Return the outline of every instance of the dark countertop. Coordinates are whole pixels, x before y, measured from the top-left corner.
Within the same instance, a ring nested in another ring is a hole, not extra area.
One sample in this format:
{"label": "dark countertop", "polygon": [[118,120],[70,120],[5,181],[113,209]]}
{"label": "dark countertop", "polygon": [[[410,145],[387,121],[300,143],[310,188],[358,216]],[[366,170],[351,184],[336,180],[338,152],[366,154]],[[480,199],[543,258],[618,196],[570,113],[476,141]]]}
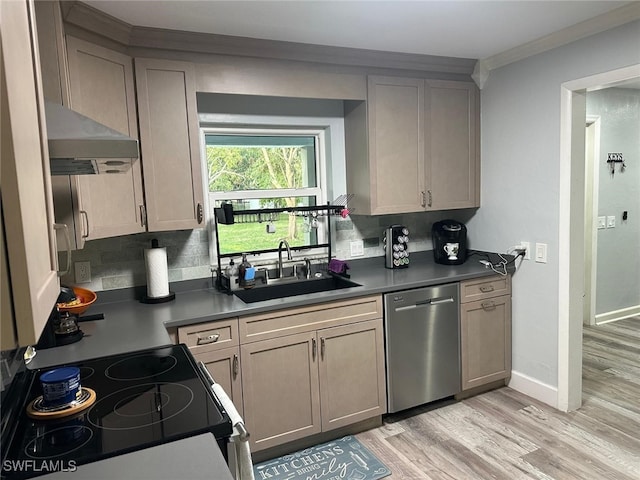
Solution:
{"label": "dark countertop", "polygon": [[117,478],[158,480],[163,479],[199,479],[234,480],[212,433],[203,434],[91,463],[79,466],[75,471],[58,472],[38,477],[44,480],[72,480],[76,479],[91,480],[110,480]]}
{"label": "dark countertop", "polygon": [[212,287],[176,293],[176,299],[170,302],[157,304],[145,304],[132,299],[100,303],[100,292],[97,301],[88,313],[103,313],[105,318],[97,321],[82,322],[80,326],[86,337],[74,344],[39,351],[28,368],[39,368],[161,346],[173,343],[166,329],[170,328],[259,313],[374,294],[380,294],[495,275],[491,269],[479,263],[480,256],[470,256],[464,264],[455,266],[435,264],[431,251],[411,253],[411,264],[409,268],[392,270],[384,268],[384,257],[376,257],[349,261],[350,280],[362,285],[334,291],[303,295],[247,304],[234,296],[219,292]]}

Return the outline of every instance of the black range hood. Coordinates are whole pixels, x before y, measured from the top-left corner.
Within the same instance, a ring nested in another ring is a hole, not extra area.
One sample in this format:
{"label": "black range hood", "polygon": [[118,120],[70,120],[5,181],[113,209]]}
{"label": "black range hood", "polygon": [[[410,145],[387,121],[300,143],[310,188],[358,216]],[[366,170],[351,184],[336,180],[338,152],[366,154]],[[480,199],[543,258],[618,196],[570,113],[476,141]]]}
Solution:
{"label": "black range hood", "polygon": [[138,141],[59,104],[46,101],[45,108],[51,175],[72,175],[124,173],[129,170],[134,161],[139,157]]}

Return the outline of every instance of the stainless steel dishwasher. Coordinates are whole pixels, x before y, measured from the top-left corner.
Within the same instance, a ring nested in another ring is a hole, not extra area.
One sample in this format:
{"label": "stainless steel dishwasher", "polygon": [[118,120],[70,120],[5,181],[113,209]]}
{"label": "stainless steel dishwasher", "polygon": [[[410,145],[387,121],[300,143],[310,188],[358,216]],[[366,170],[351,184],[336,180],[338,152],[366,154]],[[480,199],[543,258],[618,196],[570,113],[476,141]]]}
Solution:
{"label": "stainless steel dishwasher", "polygon": [[453,395],[461,391],[459,323],[459,285],[455,283],[432,287],[409,290],[386,294],[384,298],[386,360],[387,364],[387,389],[388,411],[392,413]]}

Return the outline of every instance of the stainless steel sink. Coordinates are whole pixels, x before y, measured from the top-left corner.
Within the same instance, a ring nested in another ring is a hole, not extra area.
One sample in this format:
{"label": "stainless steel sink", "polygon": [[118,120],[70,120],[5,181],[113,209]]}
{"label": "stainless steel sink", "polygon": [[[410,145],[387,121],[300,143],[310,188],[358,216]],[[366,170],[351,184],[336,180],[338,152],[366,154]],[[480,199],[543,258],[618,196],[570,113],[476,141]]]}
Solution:
{"label": "stainless steel sink", "polygon": [[309,279],[293,281],[271,285],[261,286],[257,286],[251,289],[235,291],[234,294],[245,303],[251,303],[276,299],[306,294],[316,293],[360,286],[361,285],[341,277],[334,276],[317,279]]}

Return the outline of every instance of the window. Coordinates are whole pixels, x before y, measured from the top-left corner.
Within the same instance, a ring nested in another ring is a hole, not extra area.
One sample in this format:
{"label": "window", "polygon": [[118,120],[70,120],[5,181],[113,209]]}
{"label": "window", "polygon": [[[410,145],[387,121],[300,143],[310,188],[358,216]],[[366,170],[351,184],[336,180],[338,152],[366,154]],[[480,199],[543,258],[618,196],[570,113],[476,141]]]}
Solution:
{"label": "window", "polygon": [[[238,128],[218,129],[208,128],[203,130],[206,156],[209,215],[213,219],[213,209],[225,202],[231,202],[235,211],[322,205],[326,203],[323,188],[323,130],[242,129]],[[295,214],[283,213],[245,216],[237,215],[233,225],[218,225],[218,243],[221,255],[239,254],[243,252],[267,251],[276,249],[281,238],[286,238],[291,247],[309,247],[326,242],[326,228],[314,215],[306,213]]]}

